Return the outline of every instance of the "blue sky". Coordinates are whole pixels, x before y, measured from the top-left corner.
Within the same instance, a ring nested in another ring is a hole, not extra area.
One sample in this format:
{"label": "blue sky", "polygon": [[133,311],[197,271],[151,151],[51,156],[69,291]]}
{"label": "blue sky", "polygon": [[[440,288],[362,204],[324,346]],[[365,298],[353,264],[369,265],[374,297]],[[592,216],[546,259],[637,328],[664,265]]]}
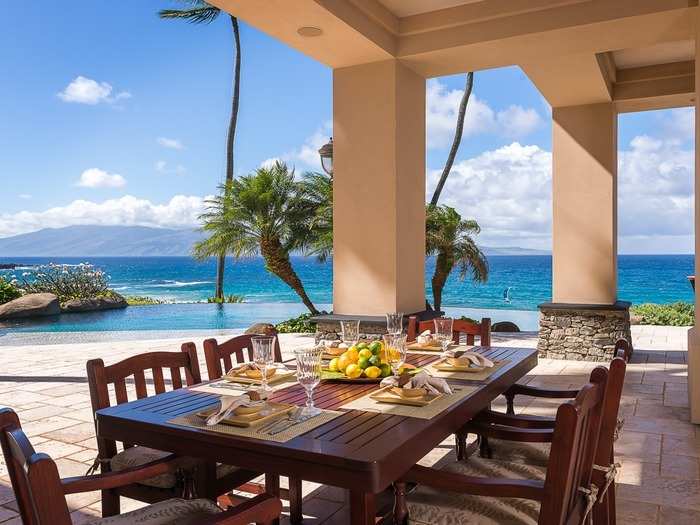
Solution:
{"label": "blue sky", "polygon": [[[152,0],[119,0],[79,0],[67,3],[41,0],[24,4],[22,16],[0,18],[0,72],[0,176],[7,195],[0,210],[0,237],[56,225],[95,223],[189,227],[195,224],[204,196],[211,194],[223,176],[225,135],[230,107],[232,56],[231,26],[224,16],[208,27],[157,19],[157,10],[178,3]],[[550,107],[519,68],[478,72],[458,161],[445,190],[445,202],[482,223],[482,244],[549,249],[551,241]],[[331,135],[331,70],[242,23],[243,60],[241,102],[236,149],[236,173],[246,173],[273,157],[283,159],[302,170],[318,168],[315,150]],[[690,252],[692,245],[692,110],[677,110],[620,116],[620,252]],[[454,113],[465,81],[463,75],[428,81],[428,192],[442,166],[454,130]]]}

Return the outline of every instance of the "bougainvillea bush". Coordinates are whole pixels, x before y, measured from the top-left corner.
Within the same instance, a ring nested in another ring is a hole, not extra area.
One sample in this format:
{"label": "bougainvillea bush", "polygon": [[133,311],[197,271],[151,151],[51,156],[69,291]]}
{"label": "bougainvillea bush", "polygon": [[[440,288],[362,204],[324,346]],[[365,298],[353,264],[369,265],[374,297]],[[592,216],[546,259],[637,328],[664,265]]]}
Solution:
{"label": "bougainvillea bush", "polygon": [[19,298],[21,295],[21,291],[17,287],[14,282],[8,280],[0,276],[0,304],[3,304],[12,300]]}
{"label": "bougainvillea bush", "polygon": [[88,263],[82,263],[77,265],[51,264],[36,267],[32,272],[25,272],[22,277],[22,282],[19,287],[26,293],[51,293],[57,296],[61,303],[74,299],[84,299],[100,297],[110,297],[115,294],[109,288],[109,277],[101,270]]}

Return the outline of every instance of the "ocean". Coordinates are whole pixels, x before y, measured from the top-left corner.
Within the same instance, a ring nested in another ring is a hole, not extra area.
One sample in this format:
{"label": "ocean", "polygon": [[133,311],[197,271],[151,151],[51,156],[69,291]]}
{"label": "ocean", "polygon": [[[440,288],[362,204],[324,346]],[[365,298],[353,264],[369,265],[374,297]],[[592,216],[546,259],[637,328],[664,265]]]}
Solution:
{"label": "ocean", "polygon": [[[253,319],[280,320],[305,311],[294,292],[281,281],[266,271],[261,257],[239,260],[227,260],[225,293],[242,295],[248,305],[226,305],[225,309],[186,304],[131,308],[121,312],[66,316],[39,325],[35,323],[16,325],[18,329],[55,331],[168,329],[173,328],[243,328]],[[443,303],[453,315],[474,313],[491,316],[494,320],[513,319],[520,322],[522,329],[536,328],[536,305],[551,300],[551,256],[490,256],[489,261],[490,270],[488,283],[480,284],[460,280],[454,271],[443,292]],[[33,265],[51,262],[73,264],[88,262],[104,270],[110,277],[111,286],[122,295],[143,295],[177,303],[201,302],[213,294],[215,266],[214,260],[200,262],[187,257],[95,257],[15,258],[1,257],[0,262]],[[618,262],[618,298],[634,303],[655,302],[694,301],[694,295],[686,276],[694,273],[694,257],[690,255],[620,255]],[[311,299],[321,308],[330,308],[332,300],[332,262],[320,263],[312,257],[292,257],[294,267],[302,280]],[[426,278],[427,297],[431,297],[430,282],[435,261],[430,257],[427,261]],[[26,269],[0,271],[3,276],[21,275]]]}

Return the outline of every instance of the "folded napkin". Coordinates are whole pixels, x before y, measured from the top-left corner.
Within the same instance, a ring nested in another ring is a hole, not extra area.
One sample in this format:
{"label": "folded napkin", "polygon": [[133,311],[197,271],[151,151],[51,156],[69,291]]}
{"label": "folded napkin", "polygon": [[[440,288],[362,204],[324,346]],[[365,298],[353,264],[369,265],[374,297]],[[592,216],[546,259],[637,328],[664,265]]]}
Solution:
{"label": "folded napkin", "polygon": [[480,367],[487,368],[494,367],[495,363],[481,354],[476,352],[455,350],[448,350],[443,353],[441,357],[450,358],[466,358],[469,362],[475,366]]}
{"label": "folded napkin", "polygon": [[436,395],[441,393],[452,394],[452,390],[446,381],[443,379],[431,376],[426,371],[421,371],[410,378],[407,382],[403,383],[402,377],[391,376],[383,379],[379,385],[383,387],[391,386],[393,387],[400,386],[403,388],[423,388],[429,393]]}
{"label": "folded napkin", "polygon": [[222,420],[224,419],[237,408],[243,406],[253,406],[261,404],[265,402],[264,400],[256,401],[252,401],[249,395],[245,394],[240,396],[222,396],[220,399],[221,406],[218,412],[208,417],[206,421],[206,425],[210,426],[218,424]]}
{"label": "folded napkin", "polygon": [[416,338],[416,342],[417,344],[426,345],[432,343],[434,340],[430,330],[426,330],[419,334]]}

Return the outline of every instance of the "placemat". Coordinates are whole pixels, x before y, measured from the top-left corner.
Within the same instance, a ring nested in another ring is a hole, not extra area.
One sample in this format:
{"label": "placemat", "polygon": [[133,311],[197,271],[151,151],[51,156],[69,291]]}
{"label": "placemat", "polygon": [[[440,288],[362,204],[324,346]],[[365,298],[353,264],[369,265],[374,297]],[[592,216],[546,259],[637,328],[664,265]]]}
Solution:
{"label": "placemat", "polygon": [[456,372],[438,370],[431,364],[424,367],[429,374],[433,376],[445,379],[453,379],[479,381],[483,381],[489,378],[491,375],[504,366],[509,363],[509,360],[502,360],[494,362],[494,367],[488,368],[480,372]]}
{"label": "placemat", "polygon": [[308,420],[293,426],[286,430],[274,435],[265,434],[258,431],[258,428],[252,427],[245,428],[222,424],[207,426],[202,418],[198,417],[193,413],[175,418],[168,421],[168,423],[224,434],[235,436],[253,438],[262,440],[283,443],[314,429],[334,419],[342,414],[342,412],[326,410],[323,410],[321,414]]}
{"label": "placemat", "polygon": [[[413,349],[407,348],[407,353],[413,354],[426,355],[432,355],[438,357],[442,354],[442,350],[427,350]],[[457,346],[451,346],[449,349],[453,351],[474,351],[475,348],[480,348],[479,346],[469,345],[459,345]]]}
{"label": "placemat", "polygon": [[[189,390],[197,392],[202,392],[211,394],[237,396],[243,394],[252,388],[260,386],[227,381],[222,379],[211,383],[190,387]],[[292,376],[287,380],[267,386],[273,391],[277,391],[292,386],[297,383],[296,376]]]}
{"label": "placemat", "polygon": [[341,406],[340,409],[351,410],[359,410],[426,419],[431,419],[442,412],[453,404],[460,401],[472,394],[479,387],[464,385],[450,385],[453,391],[453,395],[446,395],[436,400],[430,404],[424,407],[418,407],[379,402],[374,400],[369,397],[370,393]]}

